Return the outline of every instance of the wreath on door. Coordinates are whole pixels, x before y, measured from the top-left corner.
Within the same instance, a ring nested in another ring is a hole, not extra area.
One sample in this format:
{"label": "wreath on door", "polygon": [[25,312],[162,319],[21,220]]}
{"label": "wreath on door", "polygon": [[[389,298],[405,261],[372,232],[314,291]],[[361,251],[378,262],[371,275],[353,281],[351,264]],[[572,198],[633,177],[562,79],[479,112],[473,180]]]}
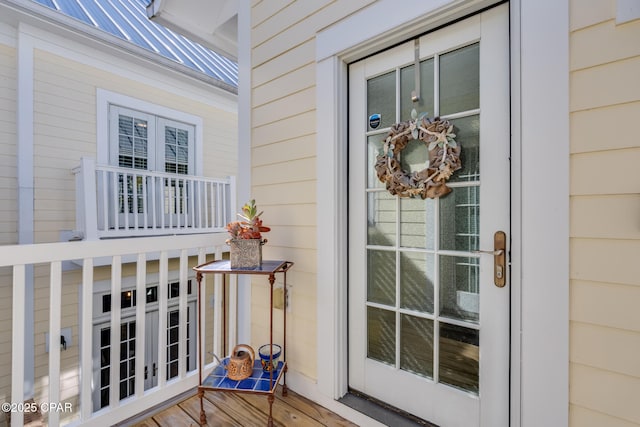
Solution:
{"label": "wreath on door", "polygon": [[[392,126],[384,142],[382,152],[376,158],[375,170],[380,181],[384,183],[390,194],[405,197],[437,198],[444,196],[452,191],[445,183],[462,165],[460,158],[461,147],[455,140],[454,126],[449,121],[437,117],[431,120],[424,115],[417,117],[417,112],[413,110],[411,120],[397,123]],[[411,172],[404,170],[401,165],[401,156],[402,152],[412,140],[420,140],[426,145],[428,152],[428,160],[425,168],[419,171]]]}

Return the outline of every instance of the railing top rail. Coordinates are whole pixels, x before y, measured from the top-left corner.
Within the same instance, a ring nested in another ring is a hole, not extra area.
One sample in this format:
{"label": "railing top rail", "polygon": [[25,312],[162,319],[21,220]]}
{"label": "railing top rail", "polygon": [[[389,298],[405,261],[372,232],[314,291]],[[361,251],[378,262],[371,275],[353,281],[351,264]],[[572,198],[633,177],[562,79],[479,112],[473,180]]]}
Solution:
{"label": "railing top rail", "polygon": [[0,246],[0,267],[28,264],[47,263],[57,261],[76,260],[90,258],[109,257],[115,254],[120,255],[143,253],[151,253],[165,251],[176,251],[195,248],[209,248],[213,251],[217,248],[225,245],[225,241],[228,237],[227,232],[223,233],[214,233],[190,235],[179,235],[148,237],[141,237],[122,239],[108,239],[104,240],[45,243],[22,245],[10,245]]}
{"label": "railing top rail", "polygon": [[[146,170],[129,168],[107,165],[96,165],[96,171],[103,171],[126,174],[132,174],[144,176],[149,176],[167,178],[195,179],[199,181],[224,184],[228,184],[232,181],[230,177],[225,177],[215,178],[191,175]],[[74,173],[79,173],[80,169],[79,167],[73,170]]]}

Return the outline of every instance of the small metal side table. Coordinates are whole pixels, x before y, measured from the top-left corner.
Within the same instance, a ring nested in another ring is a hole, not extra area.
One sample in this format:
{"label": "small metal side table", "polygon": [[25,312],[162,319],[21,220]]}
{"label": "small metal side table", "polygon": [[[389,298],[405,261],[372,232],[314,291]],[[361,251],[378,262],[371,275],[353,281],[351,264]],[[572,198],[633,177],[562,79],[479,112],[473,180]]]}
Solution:
{"label": "small metal side table", "polygon": [[[286,307],[283,311],[283,342],[281,359],[278,363],[277,368],[264,372],[261,365],[260,356],[256,355],[252,374],[249,378],[239,381],[232,380],[227,377],[224,365],[229,361],[227,356],[207,377],[203,379],[203,371],[202,350],[198,351],[199,384],[198,389],[198,395],[200,399],[200,425],[206,425],[206,415],[204,409],[203,399],[205,391],[238,392],[260,394],[266,395],[269,403],[268,427],[273,427],[272,406],[275,399],[274,394],[278,384],[282,378],[282,395],[287,396],[286,375],[287,368],[286,361]],[[196,278],[198,285],[198,337],[199,349],[203,348],[201,331],[202,315],[201,311],[202,279],[204,274],[223,274],[223,289],[225,285],[226,274],[247,275],[267,275],[270,287],[270,301],[269,340],[271,351],[273,351],[273,293],[276,273],[283,273],[284,302],[287,300],[287,289],[286,274],[294,262],[270,260],[264,261],[260,267],[252,269],[231,268],[229,260],[219,260],[200,265],[193,268],[196,273]],[[222,301],[224,306],[227,301]],[[272,352],[269,359],[273,358]]]}

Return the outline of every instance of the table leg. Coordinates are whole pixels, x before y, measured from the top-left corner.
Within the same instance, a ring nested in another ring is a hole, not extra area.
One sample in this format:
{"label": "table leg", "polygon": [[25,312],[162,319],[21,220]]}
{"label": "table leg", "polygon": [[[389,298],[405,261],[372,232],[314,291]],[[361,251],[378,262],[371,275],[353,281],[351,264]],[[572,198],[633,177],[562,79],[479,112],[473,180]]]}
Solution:
{"label": "table leg", "polygon": [[204,396],[204,390],[200,388],[198,390],[198,395],[200,399],[200,424],[201,426],[205,426],[207,424],[205,411],[204,410],[203,400]]}
{"label": "table leg", "polygon": [[283,380],[282,389],[282,396],[285,397],[288,395],[288,388],[286,384],[286,374],[289,366],[285,365],[284,368]]}
{"label": "table leg", "polygon": [[269,410],[269,416],[267,426],[269,427],[273,427],[274,423],[273,424],[272,410],[272,406],[275,399],[273,394],[269,394],[268,396]]}

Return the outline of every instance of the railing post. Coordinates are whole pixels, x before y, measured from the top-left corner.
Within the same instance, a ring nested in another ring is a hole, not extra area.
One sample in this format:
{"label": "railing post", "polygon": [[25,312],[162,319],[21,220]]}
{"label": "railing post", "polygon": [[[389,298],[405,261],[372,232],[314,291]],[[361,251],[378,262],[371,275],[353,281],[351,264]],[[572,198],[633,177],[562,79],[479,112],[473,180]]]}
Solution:
{"label": "railing post", "polygon": [[239,207],[237,204],[237,191],[236,176],[229,176],[229,206],[225,206],[225,210],[224,213],[225,217],[221,227],[223,227],[228,223],[234,220],[235,215],[234,212],[237,212]]}
{"label": "railing post", "polygon": [[78,189],[80,190],[76,196],[80,199],[76,202],[82,212],[77,212],[77,223],[79,222],[85,240],[98,240],[97,205],[96,167],[95,159],[92,158],[82,157],[80,171],[78,175]]}

